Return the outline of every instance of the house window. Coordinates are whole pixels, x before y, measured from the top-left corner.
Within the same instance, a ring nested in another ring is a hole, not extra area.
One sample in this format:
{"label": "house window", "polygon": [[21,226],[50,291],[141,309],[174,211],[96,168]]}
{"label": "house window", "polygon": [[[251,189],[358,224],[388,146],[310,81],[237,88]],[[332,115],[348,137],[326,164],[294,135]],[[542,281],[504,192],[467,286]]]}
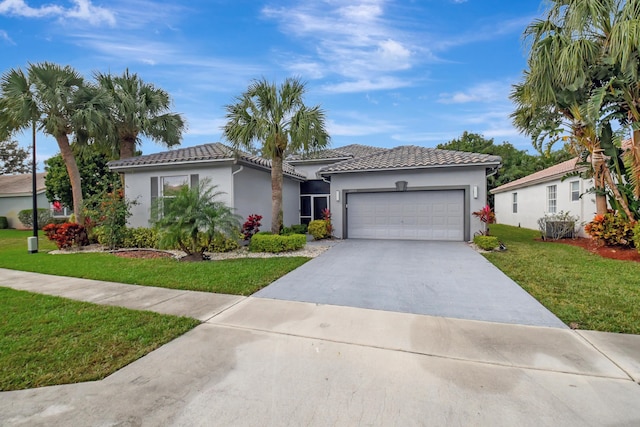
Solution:
{"label": "house window", "polygon": [[157,198],[161,198],[162,201],[157,214],[161,216],[163,211],[171,202],[182,189],[197,187],[199,184],[199,175],[194,174],[192,175],[183,175],[156,177],[151,177],[151,204],[154,208]]}
{"label": "house window", "polygon": [[555,185],[550,185],[552,186],[547,186],[547,212],[550,213],[556,213],[557,209],[557,186]]}
{"label": "house window", "polygon": [[578,201],[580,198],[580,185],[579,181],[571,181],[570,184],[571,197],[571,201]]}
{"label": "house window", "polygon": [[513,213],[517,213],[518,211],[518,204],[517,193],[512,193],[512,211]]}
{"label": "house window", "polygon": [[330,184],[321,180],[312,180],[300,183],[300,224],[308,224],[311,220],[322,219],[322,210],[329,208],[329,198]]}

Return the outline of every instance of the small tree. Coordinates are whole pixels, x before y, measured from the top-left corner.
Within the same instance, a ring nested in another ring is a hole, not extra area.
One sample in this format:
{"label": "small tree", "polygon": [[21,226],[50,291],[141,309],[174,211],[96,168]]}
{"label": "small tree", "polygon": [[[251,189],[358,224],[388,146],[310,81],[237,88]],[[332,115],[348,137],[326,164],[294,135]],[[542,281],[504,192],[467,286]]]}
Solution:
{"label": "small tree", "polygon": [[29,155],[28,151],[20,147],[16,141],[0,141],[0,175],[15,174],[25,174],[31,172],[31,164],[27,159]]}
{"label": "small tree", "polygon": [[121,247],[126,236],[126,223],[131,214],[131,206],[136,203],[126,199],[122,189],[95,195],[88,199],[85,204],[85,221],[90,229],[92,226],[101,227],[99,243],[106,245],[111,249]]}
{"label": "small tree", "polygon": [[224,203],[214,199],[223,193],[215,191],[216,186],[209,186],[209,180],[204,179],[198,186],[192,188],[182,187],[174,197],[157,199],[153,208],[155,217],[160,219],[154,221],[160,232],[159,245],[166,247],[177,247],[184,251],[190,259],[203,259],[203,254],[214,240],[216,233],[231,235],[240,229],[240,217],[234,214],[231,208]]}

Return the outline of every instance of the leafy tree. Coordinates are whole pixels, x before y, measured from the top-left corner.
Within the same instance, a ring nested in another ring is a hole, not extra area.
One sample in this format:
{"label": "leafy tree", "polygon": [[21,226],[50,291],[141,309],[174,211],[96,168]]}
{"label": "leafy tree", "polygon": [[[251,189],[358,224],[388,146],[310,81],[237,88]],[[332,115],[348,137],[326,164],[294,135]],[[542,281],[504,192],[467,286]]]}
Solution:
{"label": "leafy tree", "polygon": [[[538,171],[571,158],[573,156],[565,149],[549,152],[547,156],[534,156],[528,153],[524,150],[519,150],[507,141],[499,145],[495,144],[493,138],[488,139],[479,134],[465,131],[460,138],[452,140],[446,143],[437,145],[437,148],[444,149],[494,155],[499,155],[502,159],[502,166],[497,173],[488,178],[487,185],[489,190]],[[493,205],[493,198],[490,194],[489,199],[490,204]]]}
{"label": "leafy tree", "polygon": [[113,76],[109,74],[96,73],[95,77],[98,85],[95,90],[104,90],[109,95],[109,102],[105,111],[109,119],[105,122],[104,137],[97,138],[97,142],[104,144],[119,155],[120,159],[133,157],[136,152],[136,145],[140,143],[140,135],[146,136],[155,142],[171,147],[180,144],[185,125],[181,115],[169,112],[171,101],[169,94],[163,90],[145,82],[136,74],[130,74],[127,69],[121,76]]}
{"label": "leafy tree", "polygon": [[[120,179],[118,174],[109,170],[107,164],[110,159],[107,155],[94,149],[79,150],[74,143],[72,146],[83,185],[82,190],[83,199],[88,199],[101,194],[105,194],[113,192],[121,187]],[[67,169],[61,155],[57,154],[45,161],[45,183],[47,199],[60,201],[65,206],[72,206],[73,202],[72,188]]]}
{"label": "leafy tree", "polygon": [[237,149],[252,151],[256,150],[256,143],[263,156],[271,160],[272,201],[272,215],[271,232],[278,234],[282,226],[282,207],[283,161],[287,152],[297,152],[308,153],[327,147],[331,140],[325,128],[325,113],[318,105],[310,108],[304,105],[305,84],[296,78],[288,78],[279,88],[265,80],[254,80],[246,92],[237,98],[235,103],[226,106],[226,124],[223,128],[224,137]]}
{"label": "leafy tree", "polygon": [[178,247],[194,260],[197,253],[201,260],[204,252],[212,243],[217,233],[228,235],[235,233],[239,235],[240,223],[240,218],[223,202],[214,199],[223,193],[215,191],[215,186],[210,186],[209,181],[205,179],[197,186],[192,188],[182,187],[174,197],[158,198],[153,207],[155,220],[155,225],[160,231],[160,245],[167,247]]}
{"label": "leafy tree", "polygon": [[73,134],[78,140],[95,133],[95,127],[99,122],[100,114],[96,106],[104,104],[100,93],[87,91],[83,79],[75,70],[68,66],[63,67],[49,62],[28,65],[28,76],[20,69],[12,69],[2,75],[0,83],[0,140],[7,139],[11,134],[30,128],[36,124],[41,131],[55,138],[69,175],[73,197],[73,207],[76,218],[79,223],[83,222],[82,210],[82,188],[80,175],[74,154],[71,149],[69,137]]}
{"label": "leafy tree", "polygon": [[13,174],[23,174],[31,172],[31,162],[27,160],[29,155],[29,152],[18,145],[17,141],[0,141],[0,175]]}

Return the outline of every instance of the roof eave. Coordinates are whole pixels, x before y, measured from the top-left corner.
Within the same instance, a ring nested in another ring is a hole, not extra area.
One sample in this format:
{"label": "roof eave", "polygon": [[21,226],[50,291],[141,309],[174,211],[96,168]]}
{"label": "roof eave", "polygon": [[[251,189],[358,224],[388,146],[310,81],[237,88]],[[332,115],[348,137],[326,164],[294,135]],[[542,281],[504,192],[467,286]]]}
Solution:
{"label": "roof eave", "polygon": [[128,165],[115,166],[111,166],[107,165],[111,171],[117,171],[121,170],[125,171],[131,169],[152,168],[161,167],[178,166],[194,164],[200,164],[200,165],[212,163],[221,163],[228,162],[233,163],[237,159],[233,158],[224,158],[222,159],[192,160],[163,162],[151,163]]}
{"label": "roof eave", "polygon": [[490,190],[490,194],[496,194],[513,190],[524,188],[531,186],[560,179],[570,173],[575,172],[581,172],[585,170],[576,169],[575,171],[569,171],[558,173],[522,183],[510,186],[510,184],[508,183],[494,189]]}

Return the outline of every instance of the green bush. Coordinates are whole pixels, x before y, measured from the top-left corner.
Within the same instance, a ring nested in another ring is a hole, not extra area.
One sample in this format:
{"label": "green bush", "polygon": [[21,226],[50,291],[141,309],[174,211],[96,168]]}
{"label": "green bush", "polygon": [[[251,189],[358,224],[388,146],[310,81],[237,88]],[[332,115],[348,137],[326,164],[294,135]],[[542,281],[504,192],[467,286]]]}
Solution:
{"label": "green bush", "polygon": [[127,228],[123,241],[123,247],[128,248],[158,248],[158,231],[153,228],[137,227],[139,228]]}
{"label": "green bush", "polygon": [[484,250],[490,251],[496,249],[500,244],[497,237],[493,236],[478,235],[474,237],[473,242],[480,248]]}
{"label": "green bush", "polygon": [[328,228],[327,229],[328,222],[324,220],[314,220],[309,223],[308,228],[308,232],[313,236],[315,240],[318,240],[329,237]]}
{"label": "green bush", "polygon": [[211,243],[208,248],[208,252],[229,252],[238,249],[240,246],[238,242],[239,239],[244,239],[244,235],[238,233],[238,238],[229,237],[219,232],[215,232],[215,234]]}
{"label": "green bush", "polygon": [[633,229],[633,240],[635,244],[635,246],[639,253],[640,253],[640,222],[636,223],[636,224]]}
{"label": "green bush", "polygon": [[252,236],[249,248],[250,252],[264,252],[277,253],[302,249],[306,244],[306,236],[301,234],[281,235],[276,235],[269,233],[258,233]]}
{"label": "green bush", "polygon": [[598,213],[592,221],[585,226],[585,230],[592,238],[597,240],[606,246],[621,246],[632,247],[634,244],[634,228],[637,223],[628,220],[617,213],[610,212],[603,215]]}
{"label": "green bush", "polygon": [[303,224],[294,224],[289,227],[283,227],[283,228],[280,234],[282,235],[299,234],[306,234],[307,232],[307,225]]}
{"label": "green bush", "polygon": [[[41,229],[46,225],[50,223],[52,218],[49,209],[43,208],[37,208],[37,214],[38,228]],[[33,209],[27,209],[21,210],[18,214],[18,218],[24,226],[29,228],[33,227]]]}
{"label": "green bush", "polygon": [[8,227],[8,221],[6,217],[4,216],[0,216],[0,229],[7,229]]}

